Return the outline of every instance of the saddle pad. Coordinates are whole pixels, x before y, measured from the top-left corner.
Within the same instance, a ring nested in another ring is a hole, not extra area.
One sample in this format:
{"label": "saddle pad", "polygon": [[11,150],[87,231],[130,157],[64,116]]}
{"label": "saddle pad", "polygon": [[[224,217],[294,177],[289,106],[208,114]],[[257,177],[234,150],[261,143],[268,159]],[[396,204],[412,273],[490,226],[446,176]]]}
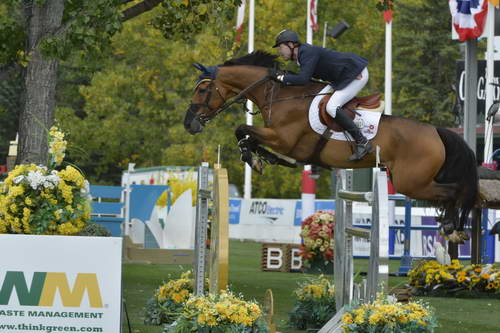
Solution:
{"label": "saddle pad", "polygon": [[[363,109],[356,109],[356,112],[360,114],[355,116],[354,122],[368,140],[372,139],[377,133],[380,119],[382,112],[371,111]],[[309,122],[312,129],[321,136],[327,128],[320,120],[319,115],[319,104],[324,95],[319,95],[314,98],[309,110]],[[341,141],[351,141],[354,139],[346,132],[331,131],[332,135],[329,138]],[[332,92],[333,90],[330,86],[327,86],[319,93],[323,94]]]}

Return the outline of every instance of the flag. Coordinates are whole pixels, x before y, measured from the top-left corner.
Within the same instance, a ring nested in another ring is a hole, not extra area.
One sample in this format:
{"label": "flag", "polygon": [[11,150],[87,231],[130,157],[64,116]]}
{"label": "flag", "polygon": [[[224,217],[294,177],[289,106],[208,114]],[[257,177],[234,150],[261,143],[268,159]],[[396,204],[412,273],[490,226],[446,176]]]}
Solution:
{"label": "flag", "polygon": [[317,19],[317,10],[318,0],[310,0],[310,15],[311,29],[316,32],[319,30],[319,27]]}
{"label": "flag", "polygon": [[236,35],[235,40],[236,42],[240,42],[241,38],[241,34],[243,30],[243,24],[245,16],[245,8],[246,0],[242,0],[241,4],[238,8],[237,12],[236,31]]}
{"label": "flag", "polygon": [[449,0],[449,4],[452,17],[452,23],[458,35],[461,42],[468,40],[477,39],[483,32],[485,24],[488,5],[488,0]]}
{"label": "flag", "polygon": [[383,15],[384,21],[387,23],[391,23],[392,21],[392,14],[393,14],[392,10],[388,9],[390,10],[384,10]]}

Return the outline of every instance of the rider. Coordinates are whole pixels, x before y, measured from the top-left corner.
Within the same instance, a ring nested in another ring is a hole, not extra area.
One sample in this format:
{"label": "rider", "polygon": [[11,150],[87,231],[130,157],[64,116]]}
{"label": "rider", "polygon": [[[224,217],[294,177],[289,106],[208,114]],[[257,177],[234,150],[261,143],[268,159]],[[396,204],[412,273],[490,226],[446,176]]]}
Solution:
{"label": "rider", "polygon": [[312,77],[327,81],[334,88],[334,92],[327,105],[326,110],[335,119],[337,123],[353,137],[356,143],[354,154],[349,157],[350,162],[360,160],[373,150],[371,144],[343,109],[344,104],[353,98],[366,84],[368,80],[367,59],[356,54],[339,52],[305,43],[300,43],[297,33],[290,30],[283,30],[277,36],[274,48],[279,47],[279,53],[286,60],[296,61],[300,68],[299,74],[284,74],[277,72],[272,73],[273,78],[287,85],[307,85]]}

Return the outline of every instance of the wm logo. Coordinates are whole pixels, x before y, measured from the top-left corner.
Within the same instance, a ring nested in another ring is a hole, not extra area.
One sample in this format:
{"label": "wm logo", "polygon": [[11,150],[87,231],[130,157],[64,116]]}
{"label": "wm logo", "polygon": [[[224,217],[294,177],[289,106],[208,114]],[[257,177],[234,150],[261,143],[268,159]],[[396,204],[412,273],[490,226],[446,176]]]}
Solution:
{"label": "wm logo", "polygon": [[103,304],[98,282],[97,277],[95,273],[78,273],[72,289],[69,285],[66,273],[54,272],[34,272],[30,288],[29,289],[23,271],[8,271],[3,282],[0,292],[0,305],[8,305],[13,290],[15,289],[20,305],[25,306],[53,306],[56,292],[58,289],[63,306],[68,307],[79,307],[86,291],[87,292],[90,305],[93,308],[102,308]]}

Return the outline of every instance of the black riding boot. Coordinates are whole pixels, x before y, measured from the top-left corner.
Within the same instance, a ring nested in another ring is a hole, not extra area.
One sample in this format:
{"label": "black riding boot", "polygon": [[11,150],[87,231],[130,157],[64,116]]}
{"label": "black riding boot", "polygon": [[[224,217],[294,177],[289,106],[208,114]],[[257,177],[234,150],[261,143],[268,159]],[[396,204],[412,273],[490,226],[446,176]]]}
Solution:
{"label": "black riding boot", "polygon": [[354,154],[348,158],[349,161],[356,161],[361,160],[364,156],[373,151],[371,144],[361,132],[359,128],[355,124],[352,119],[350,119],[343,109],[339,107],[336,112],[336,116],[335,119],[337,123],[353,137],[356,143],[355,148]]}

